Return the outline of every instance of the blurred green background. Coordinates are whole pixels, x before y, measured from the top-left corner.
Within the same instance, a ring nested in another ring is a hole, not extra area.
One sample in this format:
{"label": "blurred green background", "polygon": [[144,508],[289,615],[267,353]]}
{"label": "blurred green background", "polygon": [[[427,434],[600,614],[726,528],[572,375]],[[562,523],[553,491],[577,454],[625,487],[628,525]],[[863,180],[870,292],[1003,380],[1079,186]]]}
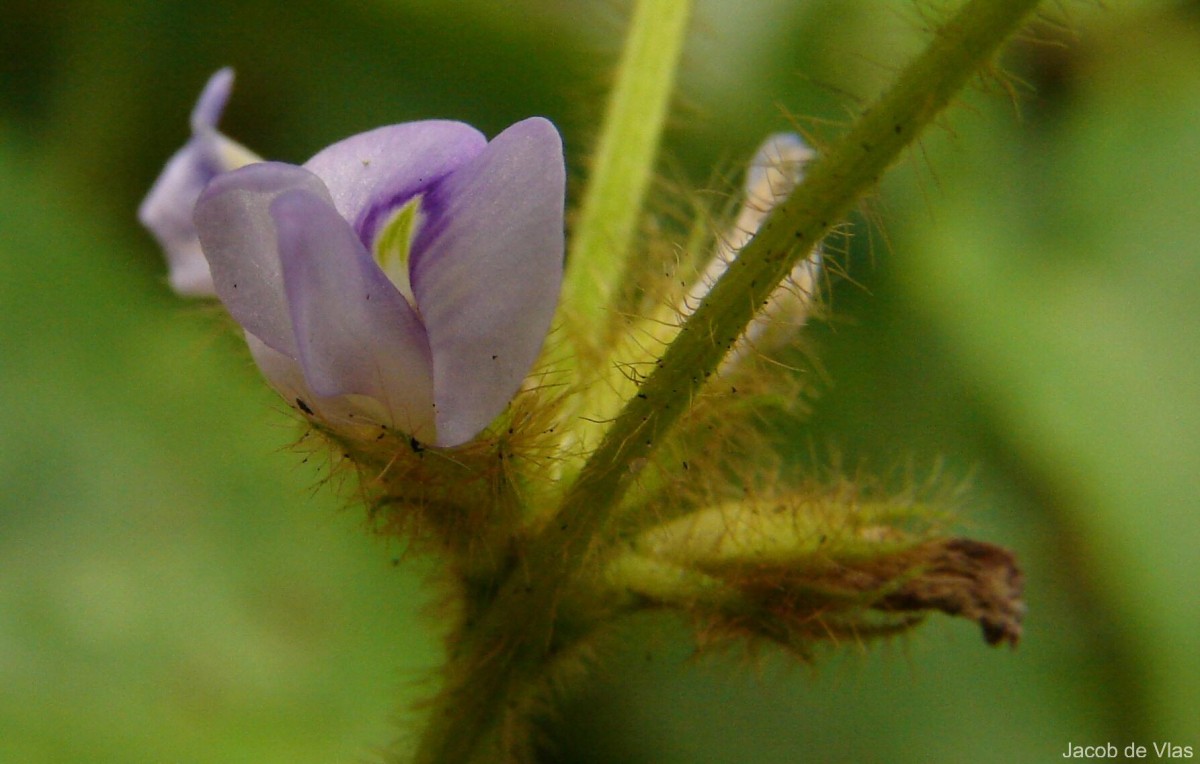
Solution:
{"label": "blurred green background", "polygon": [[[299,162],[333,140],[382,124],[426,117],[461,118],[491,134],[527,114],[546,114],[562,127],[577,195],[626,14],[616,0],[419,2],[6,0],[0,8],[0,589],[0,762],[369,762],[394,736],[407,705],[424,696],[439,649],[424,608],[433,597],[422,564],[362,532],[362,516],[320,481],[320,465],[285,448],[299,434],[214,313],[171,295],[157,248],[134,221],[134,210],[165,160],[186,138],[186,115],[208,74],[228,63],[240,74],[224,129],[268,157]],[[985,648],[974,625],[936,618],[912,636],[870,648],[848,643],[810,670],[768,654],[753,672],[739,655],[693,658],[687,631],[667,618],[632,625],[552,731],[559,762],[1057,761],[1068,744],[1178,743],[1200,754],[1200,252],[1200,7],[1195,2],[1055,3],[1070,25],[1041,24],[1004,57],[1016,101],[999,82],[968,95],[885,182],[870,207],[881,228],[858,223],[841,243],[857,286],[843,282],[834,294],[835,320],[812,329],[828,381],[813,420],[796,432],[797,452],[832,453],[885,474],[907,465],[972,479],[964,529],[1017,550],[1026,565],[1029,612],[1025,641],[1015,653]],[[708,185],[716,168],[730,178],[765,133],[787,127],[786,115],[840,122],[882,86],[921,42],[929,8],[909,0],[700,1],[664,160],[665,185]]]}

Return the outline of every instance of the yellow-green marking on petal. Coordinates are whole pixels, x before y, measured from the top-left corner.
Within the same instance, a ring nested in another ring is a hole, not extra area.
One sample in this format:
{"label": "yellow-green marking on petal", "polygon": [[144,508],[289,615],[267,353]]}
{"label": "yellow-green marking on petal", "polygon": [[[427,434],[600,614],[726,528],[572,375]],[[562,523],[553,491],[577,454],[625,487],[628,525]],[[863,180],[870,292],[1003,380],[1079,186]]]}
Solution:
{"label": "yellow-green marking on petal", "polygon": [[374,249],[374,257],[388,278],[401,293],[413,309],[417,310],[416,300],[412,290],[409,271],[409,263],[412,241],[421,224],[420,209],[420,198],[418,195],[395,211],[376,237]]}

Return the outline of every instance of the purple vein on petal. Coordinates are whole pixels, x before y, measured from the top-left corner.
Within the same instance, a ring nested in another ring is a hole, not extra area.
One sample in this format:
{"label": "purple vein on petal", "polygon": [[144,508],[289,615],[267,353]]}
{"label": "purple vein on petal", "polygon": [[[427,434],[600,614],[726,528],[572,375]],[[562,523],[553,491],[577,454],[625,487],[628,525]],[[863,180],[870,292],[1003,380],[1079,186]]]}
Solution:
{"label": "purple vein on petal", "polygon": [[369,248],[381,225],[385,224],[390,212],[475,157],[486,145],[486,138],[474,128],[459,122],[432,120],[383,127],[345,139],[321,151],[306,163],[305,167],[323,179],[342,218],[352,222],[362,242]]}
{"label": "purple vein on petal", "polygon": [[[430,178],[419,178],[416,183],[396,190],[390,195],[372,203],[369,207],[365,208],[353,226],[361,240],[366,246],[371,247],[381,227],[387,223],[391,214],[415,197],[421,195],[421,214],[428,224],[430,211],[428,201],[430,195],[449,173],[444,173]],[[418,246],[415,240],[413,244],[414,249]]]}
{"label": "purple vein on petal", "polygon": [[536,118],[515,124],[495,138],[481,154],[445,180],[429,198],[441,224],[422,230],[423,241],[410,268],[413,290],[428,333],[433,362],[440,445],[455,445],[470,439],[503,410],[526,376],[542,345],[557,302],[562,277],[564,172],[561,140],[550,122]]}

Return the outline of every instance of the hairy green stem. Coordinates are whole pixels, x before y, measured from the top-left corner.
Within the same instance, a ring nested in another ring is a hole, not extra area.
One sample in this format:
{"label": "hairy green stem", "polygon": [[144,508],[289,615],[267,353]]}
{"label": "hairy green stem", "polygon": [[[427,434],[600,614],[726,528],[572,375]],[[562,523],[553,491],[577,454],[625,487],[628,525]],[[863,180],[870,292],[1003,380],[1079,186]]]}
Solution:
{"label": "hairy green stem", "polygon": [[693,0],[642,0],[637,3],[609,102],[579,216],[573,227],[563,294],[564,303],[571,306],[570,319],[577,322],[576,340],[593,333],[596,325],[606,325],[605,314],[625,266],[654,168]]}
{"label": "hairy green stem", "polygon": [[[524,543],[516,565],[493,595],[469,607],[458,634],[453,636],[444,692],[435,704],[417,756],[420,762],[477,762],[514,760],[528,743],[520,723],[550,682],[560,652],[599,625],[601,613],[588,613],[575,594],[587,590],[584,573],[595,568],[596,552],[605,546],[612,519],[637,467],[681,414],[785,275],[854,205],[976,72],[987,66],[998,48],[1037,4],[1036,0],[969,0],[936,34],[928,49],[904,70],[897,81],[825,154],[806,168],[806,179],[779,207],[726,271],[616,419],[566,495],[556,515]],[[604,303],[592,290],[594,276],[581,274],[578,260],[564,299],[580,300],[585,313]],[[644,183],[636,174],[623,177],[629,187],[605,190],[602,199],[622,192],[640,201]],[[659,78],[661,73],[633,69],[628,61],[621,78]],[[584,229],[588,247],[612,246],[612,240]],[[645,0],[643,6],[672,5],[666,0]]]}
{"label": "hairy green stem", "polygon": [[[654,168],[694,0],[637,0],[606,112],[579,217],[573,227],[562,299],[570,307],[567,329],[580,352],[593,352],[595,326],[608,324],[604,317],[626,264]],[[540,575],[558,567],[561,561],[553,554],[548,558],[524,558],[492,601],[467,601],[461,627],[451,638],[444,693],[433,709],[417,751],[418,762],[481,762],[519,760],[527,750],[529,739],[522,725],[546,678],[548,655],[556,649],[552,633],[562,634],[561,613],[555,612],[559,578]],[[519,624],[496,603],[521,599],[518,609],[533,619]]]}
{"label": "hairy green stem", "polygon": [[988,65],[999,46],[1037,4],[1037,0],[970,0],[939,30],[927,50],[909,65],[890,89],[858,119],[848,132],[806,168],[806,180],[772,213],[756,236],[739,254],[686,323],[643,384],[638,395],[630,399],[566,495],[558,513],[563,522],[551,523],[533,544],[558,550],[565,563],[558,575],[573,578],[606,529],[636,467],[689,404],[764,303],[800,258],[805,256],[877,181],[898,156],[944,108],[973,75]]}

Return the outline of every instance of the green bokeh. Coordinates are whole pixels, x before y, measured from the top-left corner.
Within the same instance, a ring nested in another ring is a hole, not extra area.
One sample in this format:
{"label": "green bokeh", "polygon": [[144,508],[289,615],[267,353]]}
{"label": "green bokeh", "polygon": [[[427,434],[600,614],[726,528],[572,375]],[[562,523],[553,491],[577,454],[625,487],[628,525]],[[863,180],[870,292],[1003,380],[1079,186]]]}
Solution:
{"label": "green bokeh", "polygon": [[[381,124],[430,116],[464,119],[491,133],[524,116],[544,113],[563,127],[573,182],[581,180],[621,27],[621,7],[608,2],[134,2],[16,0],[0,8],[0,512],[0,762],[319,762],[368,760],[398,732],[395,716],[425,694],[437,653],[435,599],[422,566],[362,532],[362,515],[322,482],[323,466],[285,448],[300,434],[217,314],[170,295],[159,255],[132,213],[165,158],[184,140],[189,106],[209,72],[230,63],[240,72],[226,130],[259,153],[297,162],[336,138]],[[1200,213],[1200,17],[1186,3],[1130,2],[1106,9],[1070,5],[1075,32],[1064,44],[1018,43],[1006,66],[1036,89],[1018,88],[1018,117],[1002,87],[970,95],[887,182],[872,206],[884,233],[858,225],[844,248],[858,287],[842,282],[835,296],[836,320],[812,330],[829,382],[811,423],[796,432],[797,453],[838,453],[846,464],[927,471],[940,460],[950,480],[974,474],[964,525],[974,535],[1013,547],[1026,563],[1030,611],[1025,642],[1016,653],[987,650],[972,625],[937,618],[913,636],[872,650],[849,644],[812,672],[768,653],[756,673],[736,655],[691,660],[688,634],[668,620],[630,626],[600,664],[597,683],[571,703],[558,730],[558,760],[588,762],[1051,761],[1071,743],[1177,742],[1200,752],[1199,480],[1200,468]],[[730,168],[790,114],[836,121],[880,87],[920,41],[923,6],[897,1],[711,3],[701,3],[668,144],[667,179],[700,183]]]}

